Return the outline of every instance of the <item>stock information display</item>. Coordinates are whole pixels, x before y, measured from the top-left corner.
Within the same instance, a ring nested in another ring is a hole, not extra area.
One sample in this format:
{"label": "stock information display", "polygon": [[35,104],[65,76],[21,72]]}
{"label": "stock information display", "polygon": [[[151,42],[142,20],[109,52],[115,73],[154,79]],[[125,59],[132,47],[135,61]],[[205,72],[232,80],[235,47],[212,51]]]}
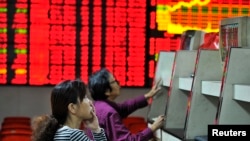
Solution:
{"label": "stock information display", "polygon": [[146,32],[149,30],[149,25],[155,22],[148,23],[150,13],[147,9],[152,4],[148,1],[132,0],[35,0],[0,0],[0,85],[21,85],[36,86],[53,85],[64,79],[82,78],[86,83],[90,74],[99,69],[104,67],[110,70],[120,82],[120,86],[133,87],[146,87],[151,86],[153,78],[155,62],[154,57],[157,51],[155,45],[149,45],[148,39],[150,35]]}

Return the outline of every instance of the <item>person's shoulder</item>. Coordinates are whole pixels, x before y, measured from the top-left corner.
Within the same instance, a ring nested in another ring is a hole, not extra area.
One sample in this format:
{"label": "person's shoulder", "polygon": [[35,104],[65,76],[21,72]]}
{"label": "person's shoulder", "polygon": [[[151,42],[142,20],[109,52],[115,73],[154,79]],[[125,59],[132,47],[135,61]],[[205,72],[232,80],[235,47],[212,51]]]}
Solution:
{"label": "person's shoulder", "polygon": [[82,131],[78,129],[74,129],[67,126],[63,126],[62,128],[58,129],[57,133],[58,132],[61,133],[59,132],[64,132],[65,134],[65,132],[69,133],[76,132],[82,132]]}
{"label": "person's shoulder", "polygon": [[55,140],[65,139],[69,139],[73,137],[71,136],[81,136],[83,135],[83,131],[82,131],[78,129],[74,129],[67,126],[63,126],[62,128],[58,129],[54,137]]}
{"label": "person's shoulder", "polygon": [[95,101],[94,104],[97,115],[98,113],[107,114],[116,113],[116,110],[111,105],[104,101]]}
{"label": "person's shoulder", "polygon": [[106,101],[102,100],[96,100],[95,102],[94,100],[94,105],[97,106],[108,105],[108,103]]}

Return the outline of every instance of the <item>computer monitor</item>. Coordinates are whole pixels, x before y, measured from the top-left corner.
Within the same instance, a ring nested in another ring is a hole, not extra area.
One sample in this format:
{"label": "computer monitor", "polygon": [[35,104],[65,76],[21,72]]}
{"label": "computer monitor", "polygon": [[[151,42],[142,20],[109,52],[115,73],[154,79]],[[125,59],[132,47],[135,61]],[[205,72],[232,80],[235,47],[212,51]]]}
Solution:
{"label": "computer monitor", "polygon": [[239,17],[235,17],[222,19],[220,22],[219,31],[219,37],[220,35],[219,42],[219,48],[222,62],[224,65],[228,52],[228,50],[232,47],[250,47],[250,17],[248,16],[241,16]]}
{"label": "computer monitor", "polygon": [[205,32],[200,30],[188,30],[184,32],[183,32],[181,36],[181,43],[180,48],[183,50],[197,50],[202,43],[203,45],[204,40],[204,36]]}

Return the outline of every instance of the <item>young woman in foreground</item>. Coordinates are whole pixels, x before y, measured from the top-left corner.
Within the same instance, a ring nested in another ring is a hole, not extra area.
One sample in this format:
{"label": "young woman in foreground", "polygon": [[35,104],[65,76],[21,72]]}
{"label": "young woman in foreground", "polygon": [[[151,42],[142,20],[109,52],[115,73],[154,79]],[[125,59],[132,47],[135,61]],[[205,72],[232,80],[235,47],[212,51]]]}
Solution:
{"label": "young woman in foreground", "polygon": [[103,128],[100,128],[98,120],[96,116],[94,108],[91,101],[87,98],[86,93],[86,88],[84,82],[77,80],[65,80],[54,87],[51,93],[51,105],[52,115],[39,116],[33,119],[32,126],[33,131],[32,138],[33,141],[59,141],[63,140],[68,141],[90,141],[87,135],[81,130],[79,130],[82,122],[84,122],[84,127],[89,128],[92,132],[95,141],[107,141]]}

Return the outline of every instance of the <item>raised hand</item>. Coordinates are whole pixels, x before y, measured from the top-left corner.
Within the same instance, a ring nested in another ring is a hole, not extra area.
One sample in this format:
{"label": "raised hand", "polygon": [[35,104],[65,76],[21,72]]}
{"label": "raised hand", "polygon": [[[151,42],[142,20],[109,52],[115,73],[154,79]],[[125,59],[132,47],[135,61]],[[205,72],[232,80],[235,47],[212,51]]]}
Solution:
{"label": "raised hand", "polygon": [[157,92],[161,89],[160,84],[162,83],[162,79],[160,79],[155,83],[154,84],[150,91],[144,95],[146,99],[148,99],[152,97],[157,94]]}
{"label": "raised hand", "polygon": [[85,127],[89,128],[90,129],[94,132],[96,132],[96,133],[101,131],[101,128],[100,128],[98,119],[94,110],[90,113],[93,115],[93,118],[88,120],[84,120],[83,122]]}

